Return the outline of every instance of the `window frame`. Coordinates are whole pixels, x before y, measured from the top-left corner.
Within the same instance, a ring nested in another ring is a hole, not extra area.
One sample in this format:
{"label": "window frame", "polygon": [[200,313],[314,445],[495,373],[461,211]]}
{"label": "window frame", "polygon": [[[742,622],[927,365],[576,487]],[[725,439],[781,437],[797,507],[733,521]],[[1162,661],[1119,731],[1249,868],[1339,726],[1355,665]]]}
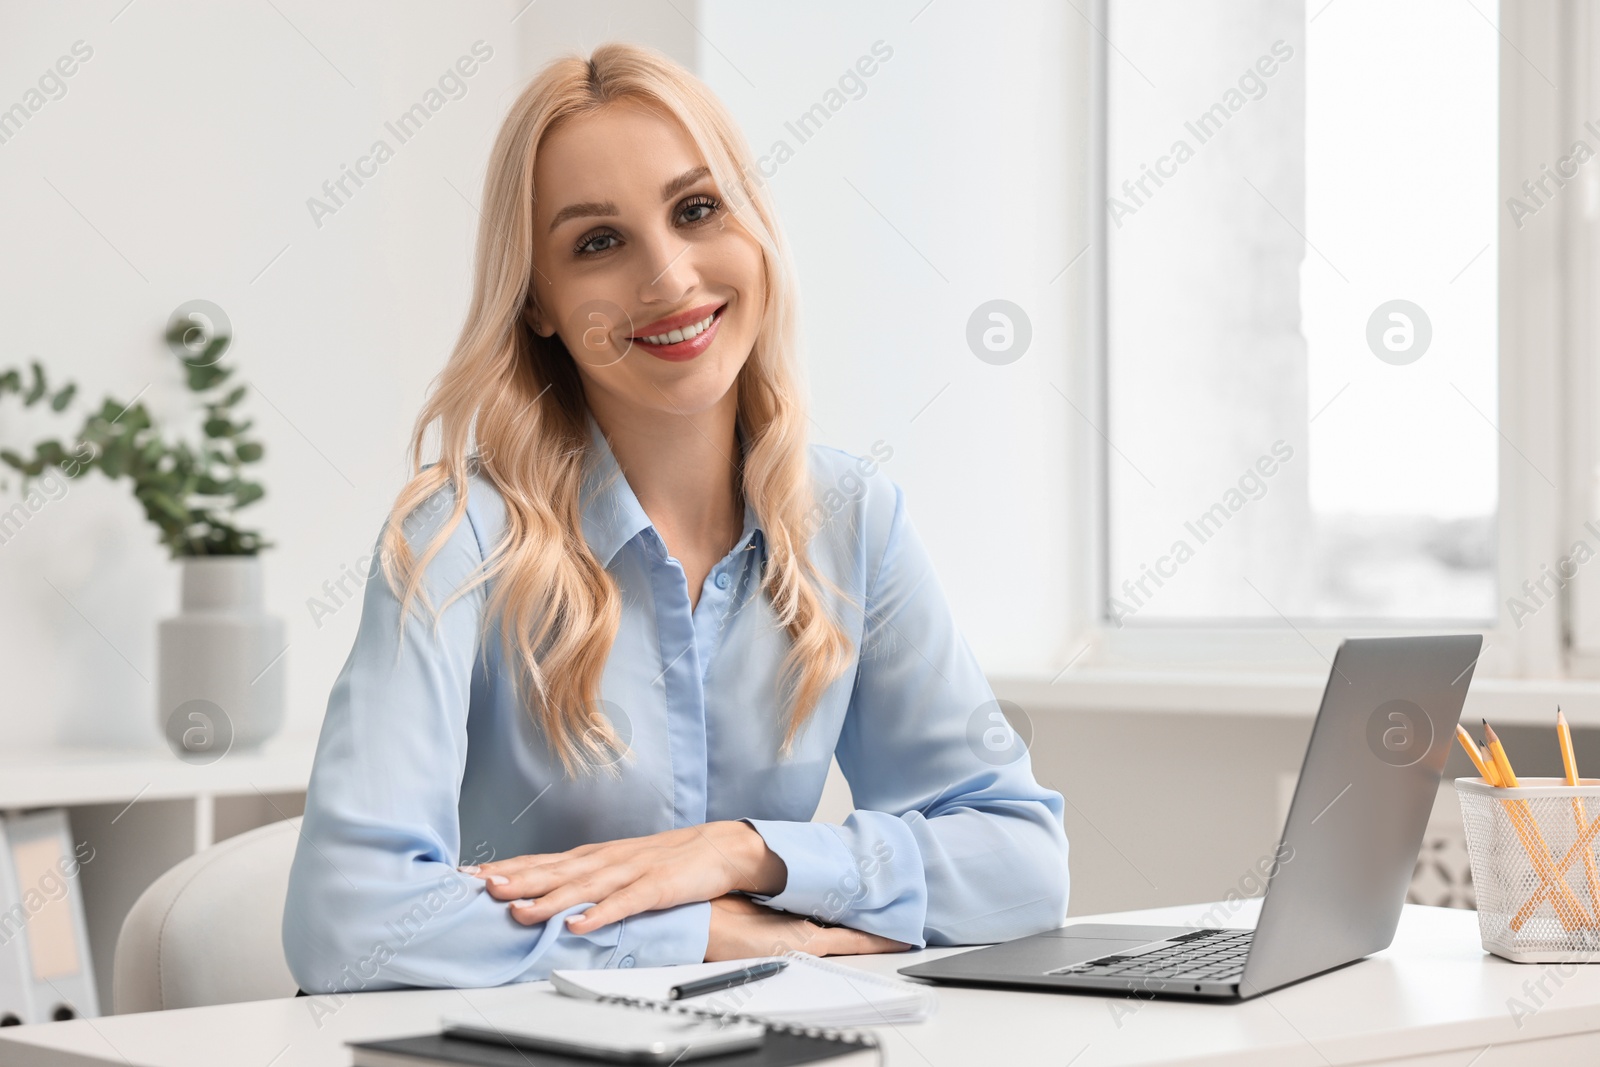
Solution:
{"label": "window frame", "polygon": [[[1589,234],[1595,223],[1579,217],[1600,198],[1596,176],[1586,176],[1585,195],[1566,195],[1545,226],[1509,227],[1505,207],[1498,209],[1498,430],[1501,435],[1497,529],[1498,620],[1489,628],[1394,625],[1314,627],[1288,621],[1266,626],[1117,626],[1107,615],[1110,526],[1107,486],[1108,361],[1107,316],[1107,63],[1116,61],[1107,0],[1091,4],[1086,221],[1091,269],[1086,273],[1082,349],[1088,357],[1072,376],[1081,396],[1093,397],[1092,422],[1070,462],[1076,500],[1089,501],[1070,534],[1085,565],[1075,573],[1074,635],[1067,669],[1162,671],[1236,678],[1242,673],[1324,673],[1342,638],[1454,631],[1481,632],[1486,640],[1476,674],[1504,678],[1600,677],[1600,563],[1577,576],[1548,608],[1514,624],[1506,602],[1524,581],[1561,557],[1564,531],[1579,528],[1592,498],[1600,506],[1600,437],[1579,414],[1600,409],[1600,376],[1590,370],[1600,346],[1580,343],[1600,322],[1579,297],[1600,279],[1600,245]],[[1580,125],[1572,115],[1600,115],[1600,98],[1593,94],[1583,58],[1593,55],[1598,21],[1571,0],[1548,5],[1501,4],[1499,182],[1502,195],[1563,153]],[[1549,70],[1560,90],[1552,89],[1543,72]]]}

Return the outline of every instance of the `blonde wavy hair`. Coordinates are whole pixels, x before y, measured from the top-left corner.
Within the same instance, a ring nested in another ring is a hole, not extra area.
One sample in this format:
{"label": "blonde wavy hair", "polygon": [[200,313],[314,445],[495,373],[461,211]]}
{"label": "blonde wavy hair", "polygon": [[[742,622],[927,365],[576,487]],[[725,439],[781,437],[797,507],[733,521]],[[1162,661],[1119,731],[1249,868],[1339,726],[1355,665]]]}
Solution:
{"label": "blonde wavy hair", "polygon": [[[618,630],[621,598],[616,584],[584,539],[580,498],[591,448],[581,379],[559,335],[541,338],[528,325],[537,312],[532,259],[535,160],[542,141],[558,125],[621,101],[645,103],[678,120],[701,151],[730,215],[762,246],[767,297],[757,337],[736,382],[738,423],[747,444],[739,473],[743,494],[761,523],[769,552],[760,587],[791,644],[778,677],[779,694],[788,698],[781,754],[786,755],[826,689],[848,667],[852,641],[825,606],[822,591],[840,592],[808,558],[815,494],[807,455],[806,414],[796,366],[795,293],[789,256],[768,195],[754,174],[750,150],[727,112],[704,85],[664,56],[632,44],[610,43],[582,56],[563,57],[545,66],[515,101],[497,136],[485,181],[471,301],[459,338],[414,426],[411,474],[386,523],[379,553],[385,578],[401,603],[401,632],[415,601],[428,602],[423,573],[464,517],[470,474],[478,471],[494,485],[506,503],[506,530],[479,570],[435,611],[435,631],[445,607],[480,584],[497,579],[483,616],[482,648],[492,620],[498,624],[505,663],[515,663],[515,691],[569,775],[616,764],[621,746],[599,702],[602,673]],[[454,488],[454,510],[415,561],[402,531],[405,521],[446,484]],[[423,468],[424,435],[438,422],[441,458]]]}

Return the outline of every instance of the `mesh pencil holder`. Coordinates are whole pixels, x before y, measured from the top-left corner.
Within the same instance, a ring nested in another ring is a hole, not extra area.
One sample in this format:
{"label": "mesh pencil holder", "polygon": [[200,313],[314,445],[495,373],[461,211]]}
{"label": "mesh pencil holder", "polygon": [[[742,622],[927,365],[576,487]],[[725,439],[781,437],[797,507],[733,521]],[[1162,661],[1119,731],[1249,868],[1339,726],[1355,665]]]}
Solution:
{"label": "mesh pencil holder", "polygon": [[1480,778],[1455,779],[1476,895],[1481,937],[1485,950],[1515,962],[1600,962],[1600,779],[1581,779],[1579,786],[1568,786],[1559,778],[1521,778],[1519,788],[1495,788]]}

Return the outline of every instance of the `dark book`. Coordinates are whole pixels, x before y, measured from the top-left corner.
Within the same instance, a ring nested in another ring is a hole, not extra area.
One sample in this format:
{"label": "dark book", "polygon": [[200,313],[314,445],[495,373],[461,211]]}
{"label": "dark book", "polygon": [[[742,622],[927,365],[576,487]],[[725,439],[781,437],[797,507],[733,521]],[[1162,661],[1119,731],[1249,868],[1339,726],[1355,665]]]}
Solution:
{"label": "dark book", "polygon": [[[466,1065],[470,1067],[590,1067],[610,1061],[490,1042],[445,1036],[442,1032],[384,1040],[350,1043],[353,1067],[431,1067],[435,1065]],[[760,1048],[692,1059],[683,1062],[718,1067],[779,1067],[816,1062],[859,1053],[851,1062],[876,1063],[873,1046],[858,1036],[833,1033],[829,1036],[817,1036],[796,1030],[770,1028]]]}

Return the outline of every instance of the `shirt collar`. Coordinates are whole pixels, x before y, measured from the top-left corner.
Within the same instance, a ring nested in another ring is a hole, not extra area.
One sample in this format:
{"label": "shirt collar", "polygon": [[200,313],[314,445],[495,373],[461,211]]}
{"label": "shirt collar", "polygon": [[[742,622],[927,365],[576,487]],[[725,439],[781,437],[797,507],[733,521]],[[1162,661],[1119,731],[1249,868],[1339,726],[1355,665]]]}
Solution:
{"label": "shirt collar", "polygon": [[[586,413],[591,445],[590,457],[582,491],[581,506],[583,530],[587,544],[603,567],[608,566],[622,547],[647,529],[659,541],[652,524],[620,469],[607,439],[591,413]],[[764,555],[764,538],[754,510],[747,500],[744,506],[744,520],[739,547],[752,549]],[[742,429],[736,429],[739,446],[743,451],[746,443]]]}

